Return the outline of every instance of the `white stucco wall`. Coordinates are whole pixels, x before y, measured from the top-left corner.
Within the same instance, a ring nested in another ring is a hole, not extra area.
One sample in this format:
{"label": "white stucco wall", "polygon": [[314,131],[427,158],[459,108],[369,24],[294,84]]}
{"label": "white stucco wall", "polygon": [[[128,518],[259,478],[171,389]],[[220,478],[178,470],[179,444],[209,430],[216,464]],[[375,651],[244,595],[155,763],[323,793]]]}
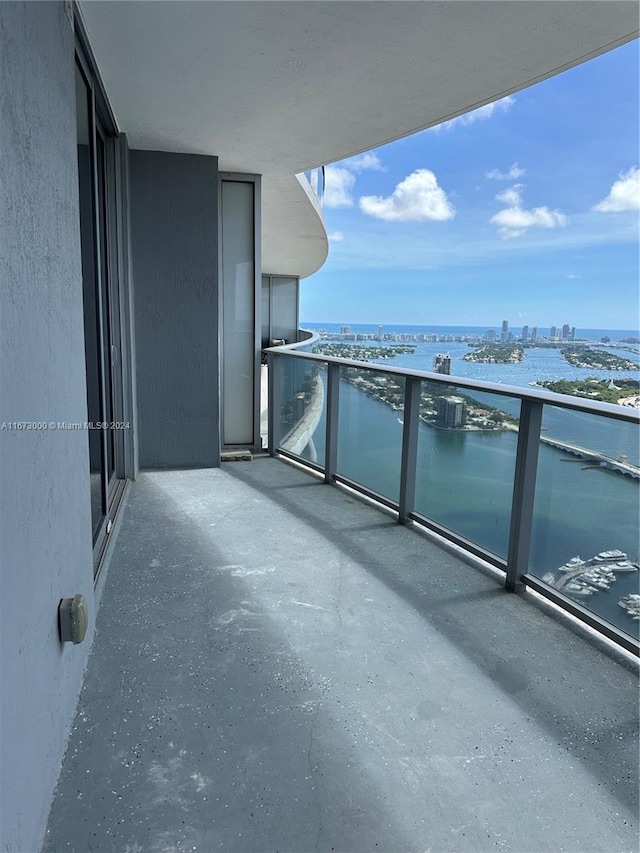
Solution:
{"label": "white stucco wall", "polygon": [[[81,271],[78,208],[74,65],[74,36],[62,2],[28,3],[0,3],[0,368],[0,421],[86,421],[86,404]],[[86,431],[0,430],[0,612],[2,684],[1,701],[1,779],[0,851],[30,853],[39,849],[93,634],[93,580],[87,437]],[[58,600],[81,592],[90,605],[91,627],[83,645],[59,644],[57,624]]]}

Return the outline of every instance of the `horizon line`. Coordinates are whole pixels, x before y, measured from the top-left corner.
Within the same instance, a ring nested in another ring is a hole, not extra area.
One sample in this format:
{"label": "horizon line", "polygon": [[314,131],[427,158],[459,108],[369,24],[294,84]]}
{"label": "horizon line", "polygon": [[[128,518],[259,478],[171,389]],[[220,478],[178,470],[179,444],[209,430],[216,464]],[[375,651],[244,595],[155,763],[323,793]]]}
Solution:
{"label": "horizon line", "polygon": [[[309,323],[315,325],[367,326],[379,326],[398,327],[402,326],[410,328],[455,328],[466,329],[493,328],[491,324],[438,323],[434,324],[390,322],[366,321],[337,321],[299,320],[300,324]],[[640,338],[640,328],[618,328],[603,326],[581,326],[575,325],[576,332],[581,330],[596,331],[637,332]],[[545,329],[551,329],[553,325],[542,325],[529,323],[513,324],[513,328],[522,328],[526,325],[530,328]],[[493,324],[496,328],[502,326],[502,320],[498,323]],[[562,328],[562,325],[556,325],[556,328]],[[572,329],[574,324],[568,324]],[[511,329],[511,322],[508,320]]]}

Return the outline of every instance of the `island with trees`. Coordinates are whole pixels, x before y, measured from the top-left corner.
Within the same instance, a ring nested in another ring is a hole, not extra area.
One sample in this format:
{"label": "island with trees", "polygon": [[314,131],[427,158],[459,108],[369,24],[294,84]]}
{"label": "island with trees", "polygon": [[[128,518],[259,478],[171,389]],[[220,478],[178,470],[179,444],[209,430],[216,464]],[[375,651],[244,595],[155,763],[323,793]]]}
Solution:
{"label": "island with trees", "polygon": [[571,380],[541,381],[536,384],[554,393],[573,395],[603,402],[629,404],[640,394],[640,381],[632,378],[616,379],[616,384],[592,377],[587,379]]}
{"label": "island with trees", "polygon": [[415,345],[403,345],[377,346],[352,343],[330,343],[324,342],[314,346],[312,352],[316,354],[359,361],[374,361],[380,359],[392,359],[398,355],[411,354],[415,351]]}
{"label": "island with trees", "polygon": [[462,360],[468,362],[472,362],[488,364],[515,364],[523,361],[524,355],[524,350],[521,346],[505,344],[478,345],[473,351],[464,355]]}
{"label": "island with trees", "polygon": [[638,371],[638,365],[632,361],[614,354],[603,349],[588,347],[563,347],[560,352],[567,362],[574,367],[606,370],[627,371]]}
{"label": "island with trees", "polygon": [[[464,402],[465,412],[464,423],[456,428],[466,431],[492,431],[517,430],[518,419],[505,412],[484,403],[450,385],[423,381],[421,390],[419,410],[419,420],[427,425],[439,426],[438,399],[454,397]],[[353,368],[344,368],[341,372],[341,379],[357,388],[369,397],[384,403],[397,412],[403,412],[405,397],[405,381],[403,377],[375,372],[367,369]]]}

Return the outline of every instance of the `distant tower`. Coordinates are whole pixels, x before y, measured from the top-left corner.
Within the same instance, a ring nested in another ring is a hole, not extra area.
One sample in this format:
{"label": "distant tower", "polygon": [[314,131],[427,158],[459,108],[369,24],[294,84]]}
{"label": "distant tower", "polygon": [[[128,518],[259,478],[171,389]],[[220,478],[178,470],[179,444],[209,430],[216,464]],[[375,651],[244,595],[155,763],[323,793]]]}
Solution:
{"label": "distant tower", "polygon": [[451,359],[449,355],[435,354],[433,361],[433,372],[446,375],[450,375],[451,371]]}
{"label": "distant tower", "polygon": [[529,334],[529,330],[528,325],[524,325],[522,329],[521,339],[523,342],[527,342]]}
{"label": "distant tower", "polygon": [[502,324],[501,341],[504,343],[508,341],[509,327],[508,320],[503,320]]}
{"label": "distant tower", "polygon": [[383,341],[384,339],[384,329],[382,325],[378,325],[378,341]]}
{"label": "distant tower", "polygon": [[458,428],[464,426],[466,422],[466,403],[462,397],[451,396],[438,399],[437,410],[437,421],[438,425],[450,428]]}
{"label": "distant tower", "polygon": [[562,340],[566,340],[565,341],[570,339],[570,327],[568,324],[564,324],[562,328]]}
{"label": "distant tower", "polygon": [[532,330],[531,337],[531,342],[535,342],[537,340],[538,334],[538,327],[534,326]]}
{"label": "distant tower", "polygon": [[558,336],[558,331],[556,326],[551,326],[550,331],[550,338],[555,340]]}
{"label": "distant tower", "polygon": [[576,331],[576,327],[572,327],[571,330],[570,339],[571,341],[575,341]]}

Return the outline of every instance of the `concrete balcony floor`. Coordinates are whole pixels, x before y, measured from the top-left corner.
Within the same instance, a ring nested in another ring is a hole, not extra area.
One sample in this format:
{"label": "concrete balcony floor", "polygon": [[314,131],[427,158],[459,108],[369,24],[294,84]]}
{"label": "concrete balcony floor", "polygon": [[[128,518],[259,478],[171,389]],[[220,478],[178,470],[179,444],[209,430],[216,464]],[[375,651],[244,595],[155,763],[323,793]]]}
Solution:
{"label": "concrete balcony floor", "polygon": [[450,851],[607,851],[636,851],[638,844],[637,679],[635,665],[525,596],[506,594],[495,578],[384,513],[284,462],[260,457],[249,463],[226,463],[222,469],[142,474],[131,488],[102,597],[91,658],[49,822],[45,851],[300,853],[320,851],[407,853]]}

